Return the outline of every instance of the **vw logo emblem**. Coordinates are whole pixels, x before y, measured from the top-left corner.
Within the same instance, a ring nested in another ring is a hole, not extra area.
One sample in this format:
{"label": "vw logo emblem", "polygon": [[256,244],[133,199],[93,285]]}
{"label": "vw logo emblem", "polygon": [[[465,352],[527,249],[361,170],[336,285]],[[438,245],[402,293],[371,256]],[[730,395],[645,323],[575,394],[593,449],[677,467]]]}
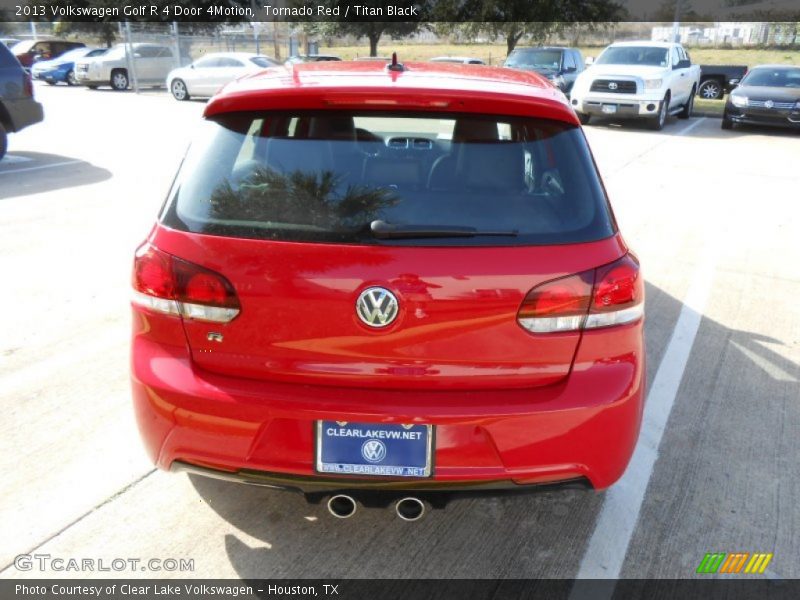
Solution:
{"label": "vw logo emblem", "polygon": [[384,288],[378,287],[371,287],[364,290],[359,296],[356,303],[356,312],[361,321],[370,327],[379,328],[387,326],[393,322],[397,317],[399,306],[397,299],[392,293]]}
{"label": "vw logo emblem", "polygon": [[771,100],[767,100],[764,104],[765,107],[769,109],[773,108],[774,104],[775,103]]}
{"label": "vw logo emblem", "polygon": [[377,463],[382,461],[386,456],[386,447],[384,443],[376,439],[369,439],[362,444],[361,453],[364,459],[372,463]]}
{"label": "vw logo emblem", "polygon": [[618,84],[615,82],[611,82],[607,85],[610,90],[614,90],[618,89]]}

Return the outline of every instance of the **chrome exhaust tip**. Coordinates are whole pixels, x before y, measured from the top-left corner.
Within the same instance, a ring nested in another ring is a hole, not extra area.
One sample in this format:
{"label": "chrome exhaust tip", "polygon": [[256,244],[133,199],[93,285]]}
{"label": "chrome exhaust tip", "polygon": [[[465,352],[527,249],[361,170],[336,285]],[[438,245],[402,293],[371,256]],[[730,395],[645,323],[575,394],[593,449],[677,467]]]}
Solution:
{"label": "chrome exhaust tip", "polygon": [[356,513],[357,505],[355,501],[351,496],[340,494],[331,497],[327,503],[327,507],[330,513],[335,517],[343,519],[351,517]]}
{"label": "chrome exhaust tip", "polygon": [[413,522],[421,518],[425,512],[425,505],[420,499],[413,497],[407,497],[397,501],[395,508],[396,513],[398,517],[405,521]]}

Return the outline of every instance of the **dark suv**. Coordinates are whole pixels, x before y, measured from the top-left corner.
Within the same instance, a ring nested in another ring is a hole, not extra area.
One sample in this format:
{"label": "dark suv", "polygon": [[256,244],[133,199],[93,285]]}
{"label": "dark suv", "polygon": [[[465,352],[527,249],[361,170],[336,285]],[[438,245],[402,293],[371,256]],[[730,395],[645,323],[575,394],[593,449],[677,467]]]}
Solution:
{"label": "dark suv", "polygon": [[69,51],[79,48],[85,47],[85,43],[60,40],[30,40],[16,44],[13,49],[15,55],[24,68],[30,68],[36,60],[50,60],[56,58]]}
{"label": "dark suv", "polygon": [[30,125],[43,120],[43,110],[41,104],[35,101],[33,95],[33,86],[30,74],[26,72],[8,48],[0,43],[0,160],[5,155],[7,148],[7,132],[16,132]]}
{"label": "dark suv", "polygon": [[580,50],[575,48],[559,47],[532,47],[513,50],[504,63],[505,67],[536,72],[546,77],[564,93],[569,93],[579,73],[584,70],[584,60]]}

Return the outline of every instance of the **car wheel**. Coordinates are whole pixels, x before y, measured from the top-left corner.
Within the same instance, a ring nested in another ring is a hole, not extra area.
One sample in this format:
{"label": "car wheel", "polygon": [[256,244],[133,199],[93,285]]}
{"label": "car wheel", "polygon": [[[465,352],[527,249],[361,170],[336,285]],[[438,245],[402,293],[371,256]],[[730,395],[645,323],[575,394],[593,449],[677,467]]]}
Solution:
{"label": "car wheel", "polygon": [[728,115],[727,111],[725,111],[722,116],[721,129],[728,130],[732,129],[733,127],[733,122]]}
{"label": "car wheel", "polygon": [[655,118],[651,120],[650,126],[652,130],[658,131],[662,130],[666,122],[667,117],[669,110],[669,104],[670,96],[668,92],[662,101],[658,114]]}
{"label": "car wheel", "polygon": [[703,99],[711,100],[720,99],[723,95],[723,89],[721,84],[717,81],[712,79],[713,80],[706,80],[701,84],[698,92]]}
{"label": "car wheel", "polygon": [[591,119],[591,115],[583,113],[576,113],[581,124],[585,125],[589,123]]}
{"label": "car wheel", "polygon": [[191,99],[189,94],[185,83],[180,79],[174,79],[170,87],[172,94],[175,99],[179,101],[185,101]]}
{"label": "car wheel", "polygon": [[75,75],[74,70],[71,70],[67,73],[66,78],[66,82],[69,86],[73,86],[77,85],[77,81]]}
{"label": "car wheel", "polygon": [[7,151],[8,138],[6,132],[4,125],[0,122],[0,161],[4,157]]}
{"label": "car wheel", "polygon": [[127,72],[123,69],[119,69],[112,71],[110,82],[112,88],[116,91],[123,91],[128,88],[129,82]]}
{"label": "car wheel", "polygon": [[695,94],[694,88],[691,93],[689,98],[684,106],[683,110],[677,116],[682,119],[687,119],[691,117],[693,111]]}

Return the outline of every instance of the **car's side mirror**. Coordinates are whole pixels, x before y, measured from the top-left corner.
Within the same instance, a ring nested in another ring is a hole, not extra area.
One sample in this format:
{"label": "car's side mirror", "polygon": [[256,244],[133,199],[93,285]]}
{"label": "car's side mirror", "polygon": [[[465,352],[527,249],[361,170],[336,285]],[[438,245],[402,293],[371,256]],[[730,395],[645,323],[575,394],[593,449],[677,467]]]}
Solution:
{"label": "car's side mirror", "polygon": [[680,60],[677,64],[673,65],[673,69],[683,69],[688,68],[691,66],[691,62],[688,60]]}
{"label": "car's side mirror", "polygon": [[565,67],[563,71],[565,73],[572,73],[576,72],[577,68],[573,66],[568,66],[570,67]]}
{"label": "car's side mirror", "polygon": [[590,56],[585,58],[585,66],[588,67],[594,64],[594,58]]}

